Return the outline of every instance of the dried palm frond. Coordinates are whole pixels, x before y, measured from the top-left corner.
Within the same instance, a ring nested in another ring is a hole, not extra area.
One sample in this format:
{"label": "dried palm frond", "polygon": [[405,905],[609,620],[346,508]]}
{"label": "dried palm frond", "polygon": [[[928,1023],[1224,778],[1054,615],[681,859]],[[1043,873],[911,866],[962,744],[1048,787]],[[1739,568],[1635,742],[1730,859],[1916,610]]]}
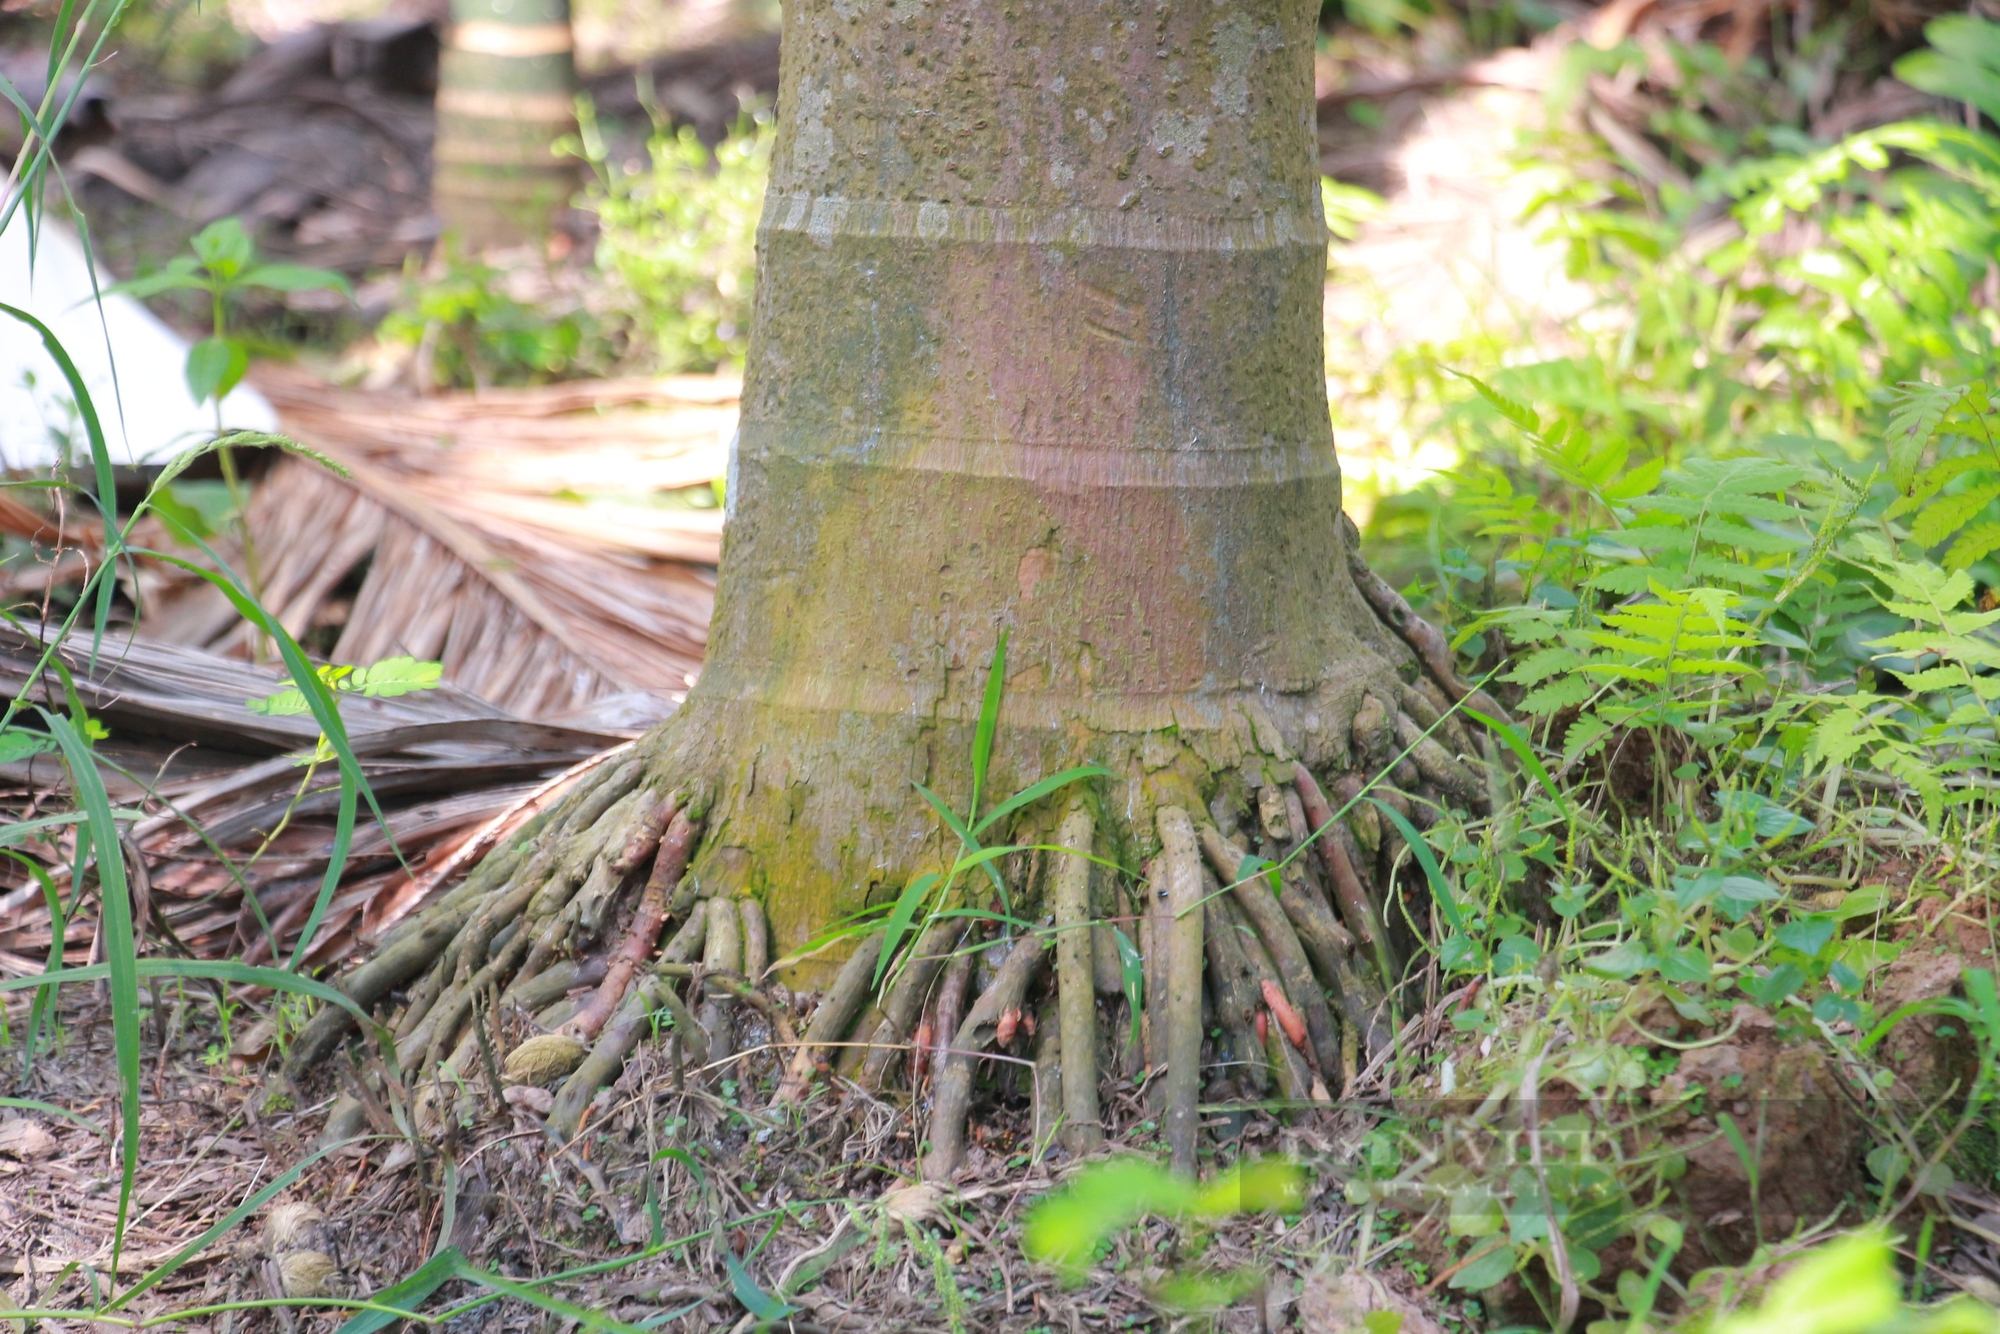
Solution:
{"label": "dried palm frond", "polygon": [[[115,636],[92,653],[88,634],[77,634],[59,652],[83,704],[110,732],[96,747],[113,800],[141,812],[129,835],[149,874],[135,880],[135,914],[148,938],[177,951],[258,962],[288,956],[321,885],[332,849],[338,780],[332,765],[304,766],[319,736],[312,718],[255,712],[249,704],[287,686],[285,674],[198,650]],[[317,931],[308,959],[318,965],[336,960],[441,886],[452,853],[480,837],[491,843],[495,817],[525,818],[557,778],[601,759],[624,739],[621,735],[521,720],[457,688],[445,687],[391,698],[342,695],[342,719],[389,828],[364,824],[355,838],[346,875]],[[8,880],[0,882],[0,972],[37,972],[47,957],[53,931],[41,883],[10,862]],[[53,757],[41,756],[0,767],[0,801],[14,815],[64,809],[65,772]],[[54,669],[29,679],[43,646],[28,633],[0,626],[0,691],[62,708],[67,696]],[[69,875],[74,845],[67,836],[17,845],[60,885]],[[66,952],[72,961],[94,944],[95,910],[88,906],[66,925]]]}
{"label": "dried palm frond", "polygon": [[[723,522],[712,484],[722,476],[736,417],[737,381],[713,377],[601,382],[420,399],[331,389],[294,375],[269,374],[260,381],[290,435],[349,470],[346,478],[297,457],[281,459],[262,480],[248,515],[264,603],[294,635],[339,629],[330,656],[339,663],[365,663],[400,654],[443,661],[446,680],[507,710],[529,717],[563,716],[619,696],[640,696],[640,707],[614,715],[628,722],[656,716],[685,692],[702,663]],[[149,588],[142,630],[153,638],[247,655],[253,633],[209,585],[167,574]]]}

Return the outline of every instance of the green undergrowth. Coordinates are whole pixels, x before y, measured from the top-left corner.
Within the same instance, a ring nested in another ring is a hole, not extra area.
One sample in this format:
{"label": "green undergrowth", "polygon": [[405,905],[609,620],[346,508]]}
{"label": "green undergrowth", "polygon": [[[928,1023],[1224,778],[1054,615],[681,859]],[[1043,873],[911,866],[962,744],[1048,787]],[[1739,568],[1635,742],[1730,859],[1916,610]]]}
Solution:
{"label": "green undergrowth", "polygon": [[[1992,880],[2000,617],[1979,578],[2000,418],[1987,384],[1907,384],[1885,400],[1886,431],[1869,454],[1804,449],[1634,462],[1629,446],[1560,411],[1545,415],[1474,379],[1469,388],[1560,487],[1556,506],[1496,489],[1457,498],[1488,551],[1485,606],[1456,606],[1456,643],[1510,707],[1536,762],[1489,818],[1442,817],[1427,833],[1429,895],[1402,906],[1437,947],[1426,989],[1449,1017],[1434,1052],[1393,1070],[1395,1110],[1372,1134],[1347,1193],[1356,1206],[1413,1222],[1404,1263],[1421,1277],[1560,1325],[1565,1304],[1635,1328],[1668,1311],[1698,1311],[1717,1277],[1865,1220],[1924,1234],[1960,1218],[1952,1188],[1995,1189],[1995,1072],[2000,1050]],[[1807,1170],[1827,1183],[1813,1215],[1771,1205],[1769,1179]],[[1898,964],[1938,953],[1954,961],[1948,984],[1912,998],[1897,990]],[[1721,1177],[1738,1222],[1717,1229],[1695,1204]],[[1904,1049],[1929,1042],[1952,1055],[1914,1073]],[[1844,1145],[1848,1159],[1803,1158],[1807,1143]],[[1548,1107],[1545,1123],[1523,1123],[1523,1099]],[[1514,597],[1490,597],[1504,569]]]}
{"label": "green undergrowth", "polygon": [[412,349],[418,381],[428,387],[472,388],[603,376],[740,371],[747,349],[755,279],[755,235],[773,143],[768,112],[744,115],[712,149],[689,128],[658,122],[636,146],[598,120],[588,101],[579,104],[579,131],[555,147],[582,165],[586,182],[574,202],[594,230],[590,248],[558,264],[516,258],[513,271],[462,251],[447,237],[427,267],[409,266],[400,298],[377,331],[380,340]]}
{"label": "green undergrowth", "polygon": [[[1429,946],[1398,992],[1399,1021],[1433,1020],[1437,1035],[1393,1056],[1352,1161],[1316,1164],[1360,1217],[1362,1247],[1446,1299],[1484,1298],[1488,1324],[1815,1334],[1994,1329],[1991,1311],[1956,1301],[1933,1256],[2000,1183],[2000,1003],[1991,898],[2000,803],[2000,411],[1993,371],[2000,330],[1982,286],[2000,263],[2000,138],[1945,121],[1905,122],[1827,145],[1772,130],[1729,138],[1693,91],[1654,127],[1686,154],[1687,184],[1634,184],[1584,140],[1551,138],[1572,169],[1545,205],[1580,277],[1617,313],[1565,355],[1522,363],[1498,336],[1400,353],[1383,382],[1418,405],[1415,433],[1451,440],[1468,462],[1451,480],[1378,507],[1370,543],[1454,637],[1462,663],[1514,716],[1476,720],[1491,744],[1494,813],[1410,828],[1397,911]],[[594,263],[630,300],[549,322],[469,268],[415,289],[405,328],[446,383],[548,378],[584,365],[702,370],[740,359],[752,283],[749,244],[770,143],[760,124],[709,150],[662,130],[639,161],[619,164],[586,120],[587,202],[604,224]],[[345,1003],[300,970],[368,795],[339,719],[341,694],[424,688],[435,666],[398,659],[351,675],[318,669],[219,560],[201,570],[269,637],[296,684],[261,707],[313,713],[341,779],[340,835],[314,912],[285,968],[142,957],[118,831],[139,813],[113,806],[100,773],[102,730],[73,692],[47,707],[19,698],[0,721],[0,755],[56,754],[67,770],[75,808],[0,827],[0,852],[41,878],[56,929],[45,975],[0,984],[38,996],[18,1046],[29,1064],[45,1045],[54,986],[108,981],[117,1064],[120,1238],[136,1177],[143,980],[212,979]],[[1033,1215],[1021,1241],[1061,1279],[1076,1279],[1146,1214],[1174,1218],[1192,1234],[1248,1212],[1295,1210],[1306,1194],[1298,1164],[1241,1165],[1200,1186],[1125,1159],[1072,1180]],[[996,820],[1098,774],[1075,769],[982,808],[1003,657],[995,660],[966,816],[932,802],[964,854],[888,907],[883,958],[953,905],[961,881],[990,879],[1013,929],[995,859],[1028,848],[983,842]],[[348,1334],[383,1328],[458,1281],[592,1328],[629,1328],[551,1291],[674,1249],[656,1218],[638,1254],[519,1283],[444,1247],[400,1285],[342,1308]],[[107,555],[62,625],[105,638],[112,585],[140,513],[175,519],[170,475],[122,519],[94,405],[70,376],[92,457],[75,498],[100,516]],[[1905,71],[1912,82],[1980,100],[2000,61],[1994,25],[1962,15],[1933,26],[1934,52]],[[108,1324],[302,1177],[313,1158],[293,1165],[182,1251],[73,1317]],[[1197,1313],[1246,1295],[1261,1275],[1182,1268],[1155,1293],[1163,1308]],[[63,926],[94,893],[105,924],[106,962],[81,966],[63,954]],[[1826,1112],[1785,1081],[1803,1068],[1855,1095],[1818,1139],[1793,1130]],[[15,845],[56,825],[77,835],[67,888]],[[733,1293],[752,1316],[780,1322],[794,1310],[732,1258]],[[198,287],[220,282],[210,252],[254,275],[233,236],[216,234],[179,273]],[[1729,81],[1709,48],[1668,48],[1692,91]],[[213,395],[242,368],[220,323],[199,379]],[[1897,987],[1914,962],[1952,960],[1948,983],[1911,996]],[[1816,1172],[1828,1186],[1816,1213],[1792,1206],[1788,1178]],[[954,1289],[935,1237],[906,1225],[905,1240],[936,1260],[940,1294]],[[1623,47],[1576,58],[1614,76],[1647,53]],[[1736,1218],[1693,1208],[1695,1187],[1719,1180]],[[116,19],[106,0],[85,0],[79,35]],[[48,176],[48,157],[31,137],[22,176]],[[1366,201],[1334,191],[1343,226]],[[59,106],[22,109],[52,132]],[[1120,951],[1136,1011],[1137,956]]]}
{"label": "green undergrowth", "polygon": [[[1829,142],[1812,139],[1794,97],[1786,121],[1754,93],[1775,86],[1727,66],[1716,49],[1661,41],[1606,50],[1574,45],[1550,94],[1550,126],[1522,143],[1520,168],[1541,183],[1527,220],[1565,253],[1567,274],[1595,299],[1553,342],[1527,346],[1513,323],[1471,328],[1449,342],[1399,348],[1355,387],[1358,397],[1398,406],[1402,435],[1447,446],[1462,459],[1449,476],[1380,502],[1369,525],[1377,550],[1447,618],[1519,591],[1482,534],[1487,504],[1533,497],[1562,512],[1575,503],[1576,481],[1534,449],[1460,375],[1471,374],[1633,465],[1752,454],[1784,461],[1829,456],[1863,472],[1880,462],[1899,385],[1955,385],[1989,377],[1999,343],[2000,140],[1986,124],[1928,118],[1898,122]],[[1935,20],[1926,31],[1937,46],[1906,56],[1896,68],[1927,90],[1983,107],[2000,64],[2000,26],[1970,14]],[[1653,180],[1579,124],[1581,91],[1588,78],[1646,79],[1655,106],[1645,130],[1673,170]]]}
{"label": "green undergrowth", "polygon": [[[1845,1323],[1801,1296],[1793,1318],[1750,1315],[1759,1273],[1864,1223],[1878,1270],[1896,1239],[1903,1294],[1922,1302],[1953,1291],[1928,1260],[2000,1184],[2000,1005],[1992,908],[2000,649],[2000,414],[1995,405],[2000,141],[1987,124],[1913,119],[1825,143],[1773,119],[1718,113],[1745,82],[1708,47],[1573,51],[1568,94],[1589,74],[1648,71],[1669,89],[1648,130],[1684,173],[1647,180],[1559,114],[1530,151],[1561,169],[1536,209],[1600,307],[1538,356],[1498,330],[1394,354],[1371,390],[1405,402],[1408,435],[1451,444],[1463,462],[1447,477],[1376,507],[1369,545],[1511,711],[1539,766],[1483,821],[1444,817],[1428,831],[1430,895],[1405,907],[1437,949],[1424,994],[1444,1004],[1447,1026],[1430,1055],[1394,1064],[1393,1109],[1367,1138],[1347,1195],[1388,1229],[1406,1270],[1441,1291],[1483,1295],[1494,1319],[1610,1328],[1847,1328],[1990,1327],[1991,1314],[1916,1312],[1891,1301]],[[2000,25],[1963,14],[1933,21],[1928,46],[1897,66],[1906,81],[1995,117]],[[1524,1125],[1523,1094],[1545,1110]]]}

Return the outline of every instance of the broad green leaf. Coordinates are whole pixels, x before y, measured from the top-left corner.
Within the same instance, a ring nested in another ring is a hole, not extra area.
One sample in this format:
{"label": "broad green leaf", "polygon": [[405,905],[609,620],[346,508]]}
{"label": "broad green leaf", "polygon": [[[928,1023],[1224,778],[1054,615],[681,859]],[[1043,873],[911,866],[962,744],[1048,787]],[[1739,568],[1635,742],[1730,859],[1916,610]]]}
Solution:
{"label": "broad green leaf", "polygon": [[1513,1273],[1517,1263],[1514,1249],[1504,1242],[1491,1243],[1469,1263],[1452,1275],[1448,1286],[1459,1291],[1480,1292],[1498,1285]]}
{"label": "broad green leaf", "polygon": [[1037,1202],[1028,1213],[1022,1236],[1022,1249],[1031,1260],[1054,1267],[1066,1284],[1082,1282],[1100,1247],[1138,1218],[1150,1213],[1173,1216],[1183,1212],[1195,1196],[1197,1188],[1153,1162],[1136,1157],[1123,1157],[1079,1171],[1066,1185]]}
{"label": "broad green leaf", "polygon": [[1295,1213],[1303,1208],[1307,1182],[1303,1168],[1284,1158],[1267,1157],[1236,1165],[1219,1173],[1203,1185],[1186,1207],[1194,1216],[1218,1218],[1247,1213]]}
{"label": "broad green leaf", "polygon": [[331,270],[288,264],[264,264],[252,268],[237,280],[238,285],[291,292],[318,290],[335,290],[351,297],[351,288],[345,276]]}
{"label": "broad green leaf", "polygon": [[[1877,1227],[1853,1232],[1807,1254],[1772,1284],[1755,1310],[1733,1314],[1720,1323],[1717,1334],[1856,1334],[1889,1326],[1901,1305],[1900,1283],[1888,1242]],[[1732,1138],[1741,1141],[1740,1130]],[[1735,1128],[1731,1118],[1726,1128]]]}
{"label": "broad green leaf", "polygon": [[[1921,91],[1958,102],[1970,102],[1991,119],[2000,120],[2000,73],[1958,55],[1935,49],[1910,52],[1894,63],[1893,70],[1897,79]],[[1938,20],[1928,26],[1938,28],[1944,20]]]}
{"label": "broad green leaf", "polygon": [[191,239],[190,244],[200,262],[214,276],[224,280],[235,279],[253,259],[254,247],[239,218],[232,216],[220,219],[204,228]]}
{"label": "broad green leaf", "polygon": [[394,697],[418,691],[436,688],[441,684],[442,662],[419,660],[409,656],[398,656],[384,659],[355,671],[341,682],[344,689],[370,697]]}
{"label": "broad green leaf", "polygon": [[456,1247],[448,1246],[400,1281],[371,1295],[369,1301],[373,1306],[390,1310],[371,1309],[359,1311],[338,1327],[334,1334],[373,1334],[398,1319],[391,1311],[414,1312],[442,1286],[458,1276],[463,1257]]}
{"label": "broad green leaf", "polygon": [[55,738],[46,734],[34,732],[23,728],[10,726],[0,730],[0,764],[11,763],[55,750],[58,746]]}
{"label": "broad green leaf", "polygon": [[195,344],[188,352],[185,367],[185,380],[197,404],[225,398],[242,378],[248,367],[248,351],[242,344],[234,339],[210,336]]}
{"label": "broad green leaf", "polygon": [[128,295],[138,298],[144,298],[175,290],[204,289],[209,285],[200,274],[196,262],[185,256],[176,256],[160,271],[110,285],[103,289],[102,295]]}

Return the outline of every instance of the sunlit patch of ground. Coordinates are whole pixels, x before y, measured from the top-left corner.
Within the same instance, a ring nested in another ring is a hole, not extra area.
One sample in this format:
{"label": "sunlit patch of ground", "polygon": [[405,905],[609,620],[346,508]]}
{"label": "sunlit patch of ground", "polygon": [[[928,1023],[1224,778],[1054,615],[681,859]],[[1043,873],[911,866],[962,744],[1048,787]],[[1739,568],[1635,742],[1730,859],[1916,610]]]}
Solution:
{"label": "sunlit patch of ground", "polygon": [[1380,498],[1408,490],[1458,465],[1457,453],[1446,441],[1423,435],[1424,404],[1410,402],[1393,373],[1396,360],[1428,347],[1448,366],[1453,345],[1501,346],[1507,361],[1532,361],[1564,350],[1567,333],[1593,303],[1590,290],[1566,276],[1562,243],[1548,235],[1548,219],[1523,216],[1552,182],[1551,169],[1522,165],[1523,140],[1546,123],[1544,90],[1554,69],[1554,51],[1521,51],[1481,65],[1492,84],[1427,97],[1415,128],[1387,150],[1384,175],[1394,182],[1383,208],[1333,249],[1325,311],[1329,392],[1350,512],[1362,523]]}

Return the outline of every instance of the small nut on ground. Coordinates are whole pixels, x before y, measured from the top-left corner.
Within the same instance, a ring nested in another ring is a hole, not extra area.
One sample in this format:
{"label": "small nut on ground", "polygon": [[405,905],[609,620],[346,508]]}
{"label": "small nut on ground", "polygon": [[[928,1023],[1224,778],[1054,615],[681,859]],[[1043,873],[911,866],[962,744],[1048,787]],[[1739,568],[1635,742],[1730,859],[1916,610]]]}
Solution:
{"label": "small nut on ground", "polygon": [[322,1211],[311,1204],[299,1202],[286,1202],[274,1206],[267,1215],[264,1228],[266,1250],[275,1257],[288,1252],[317,1250],[322,1243],[322,1231],[326,1220]]}
{"label": "small nut on ground", "polygon": [[325,1297],[331,1295],[333,1282],[339,1271],[333,1259],[320,1251],[300,1250],[285,1254],[278,1262],[283,1291],[287,1297],[298,1298]]}
{"label": "small nut on ground", "polygon": [[504,1063],[502,1077],[506,1083],[540,1086],[565,1078],[576,1070],[586,1055],[586,1048],[575,1039],[563,1034],[553,1033],[530,1037],[511,1052]]}

